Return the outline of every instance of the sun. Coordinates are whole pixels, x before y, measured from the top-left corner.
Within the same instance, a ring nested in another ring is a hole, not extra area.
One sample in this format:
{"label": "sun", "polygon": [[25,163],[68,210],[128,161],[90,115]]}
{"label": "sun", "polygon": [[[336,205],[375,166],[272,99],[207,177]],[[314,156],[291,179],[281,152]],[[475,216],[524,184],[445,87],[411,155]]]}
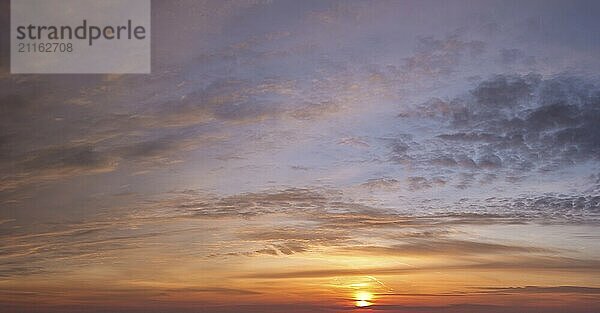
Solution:
{"label": "sun", "polygon": [[356,299],[355,306],[360,307],[367,307],[372,305],[373,295],[371,292],[365,291],[359,291],[355,293],[354,297],[355,301]]}

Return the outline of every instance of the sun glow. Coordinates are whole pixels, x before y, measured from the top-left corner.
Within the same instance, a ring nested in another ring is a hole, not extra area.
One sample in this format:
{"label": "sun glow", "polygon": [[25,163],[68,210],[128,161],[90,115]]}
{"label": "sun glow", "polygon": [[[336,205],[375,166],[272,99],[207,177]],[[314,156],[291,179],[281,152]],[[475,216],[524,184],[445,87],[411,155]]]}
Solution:
{"label": "sun glow", "polygon": [[371,292],[363,291],[357,291],[354,297],[355,301],[356,299],[355,306],[360,307],[367,307],[372,305],[373,295]]}

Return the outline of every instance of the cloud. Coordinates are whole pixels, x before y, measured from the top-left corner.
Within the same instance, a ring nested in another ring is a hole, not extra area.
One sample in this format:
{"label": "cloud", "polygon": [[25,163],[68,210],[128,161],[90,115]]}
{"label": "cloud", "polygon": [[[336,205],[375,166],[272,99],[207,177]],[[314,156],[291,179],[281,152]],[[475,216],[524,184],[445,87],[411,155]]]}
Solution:
{"label": "cloud", "polygon": [[[583,225],[597,223],[599,196],[555,196],[545,195],[527,198],[489,198],[481,201],[467,200],[452,204],[445,203],[436,208],[433,201],[422,208],[416,203],[410,209],[411,213],[398,213],[345,200],[343,192],[332,190],[297,188],[219,197],[201,192],[186,192],[119,210],[80,222],[60,225],[37,225],[34,232],[20,231],[18,220],[0,225],[7,228],[0,232],[0,237],[8,242],[0,255],[0,265],[6,269],[5,274],[12,273],[17,276],[27,272],[27,267],[33,272],[48,268],[42,265],[60,260],[77,263],[82,260],[93,262],[112,257],[124,250],[138,249],[160,243],[169,251],[178,249],[171,240],[180,236],[205,236],[211,232],[211,243],[199,253],[206,257],[277,255],[282,256],[332,249],[339,252],[374,253],[380,255],[445,255],[457,258],[472,255],[495,255],[503,258],[514,256],[520,262],[497,263],[501,266],[527,266],[527,257],[549,257],[541,262],[531,259],[532,267],[545,267],[559,266],[566,269],[588,268],[587,261],[561,260],[552,257],[558,252],[549,248],[461,238],[454,228],[463,225],[525,225],[532,222]],[[373,244],[372,240],[380,240],[386,244]]]}
{"label": "cloud", "polygon": [[448,273],[455,272],[500,271],[512,271],[517,272],[530,270],[543,271],[550,273],[554,271],[560,272],[581,273],[588,273],[593,272],[597,274],[599,262],[595,260],[583,259],[575,259],[562,257],[546,256],[511,256],[504,261],[492,262],[480,261],[476,263],[470,262],[465,262],[462,264],[443,264],[424,266],[418,266],[404,265],[389,267],[336,268],[332,268],[315,270],[294,270],[278,272],[274,271],[250,274],[239,277],[242,278],[265,279],[286,279],[309,278],[326,278],[350,276],[366,276],[407,275],[443,271]]}
{"label": "cloud", "polygon": [[480,288],[482,292],[489,294],[543,294],[548,293],[555,294],[589,294],[591,295],[596,294],[600,294],[600,288],[595,287],[575,286],[552,286],[548,287],[538,286],[527,286],[523,287],[490,287]]}
{"label": "cloud", "polygon": [[[93,290],[81,292],[78,297],[92,303],[98,299],[168,299],[180,299],[190,296],[206,299],[223,296],[239,299],[261,295],[269,296],[273,291],[268,288],[249,288],[259,281],[275,285],[295,279],[322,279],[376,275],[395,276],[427,274],[436,272],[453,273],[533,271],[551,273],[557,272],[590,275],[600,268],[597,261],[580,256],[567,257],[571,251],[540,246],[474,238],[455,227],[467,225],[496,225],[526,223],[540,217],[540,206],[574,205],[593,208],[595,199],[537,197],[528,199],[486,199],[491,207],[497,205],[493,213],[483,214],[477,201],[465,200],[452,207],[431,207],[435,202],[428,203],[427,211],[411,208],[413,214],[400,214],[388,209],[373,207],[351,201],[340,190],[313,188],[291,188],[221,196],[190,190],[168,194],[164,198],[137,203],[135,207],[123,207],[79,222],[33,225],[31,229],[19,227],[19,220],[1,225],[0,239],[7,243],[0,254],[0,275],[9,280],[31,280],[35,283],[39,277],[62,277],[68,280],[77,278],[88,270],[105,269],[108,263],[113,271],[103,272],[106,278],[115,280],[105,285],[114,287],[109,291]],[[182,267],[191,276],[198,267],[203,268],[202,275],[217,276],[222,280],[208,279],[179,287],[157,285],[165,275]],[[152,285],[141,291],[123,283],[118,274],[127,269],[129,279],[144,279],[148,274],[138,269],[157,264],[178,264],[174,266],[159,266],[151,273]],[[329,260],[360,258],[383,260],[403,260],[399,263],[365,264],[351,268],[337,262],[320,263],[325,256]],[[298,267],[306,261],[319,262],[317,266]],[[480,294],[496,292],[482,288]],[[430,263],[412,262],[426,258]],[[272,264],[265,268],[255,264]],[[292,266],[279,266],[289,261]]]}
{"label": "cloud", "polygon": [[447,75],[453,72],[454,68],[466,57],[476,57],[482,54],[485,50],[485,43],[481,41],[465,41],[459,38],[459,36],[453,35],[440,40],[433,37],[421,37],[418,42],[416,53],[405,60],[404,69],[410,73],[422,74],[435,76],[440,75]]}
{"label": "cloud", "polygon": [[172,289],[167,289],[166,292],[183,293],[213,293],[220,294],[243,295],[257,295],[261,294],[261,292],[249,290],[241,289],[230,288],[216,287],[204,287],[206,288],[198,287],[186,287],[182,288]]}
{"label": "cloud", "polygon": [[75,170],[81,170],[82,172],[91,171],[101,171],[107,168],[112,168],[110,159],[100,151],[91,146],[84,145],[80,146],[59,146],[33,152],[30,157],[24,160],[21,164],[25,169],[50,171],[61,170],[68,171]]}
{"label": "cloud", "polygon": [[398,244],[386,247],[362,246],[347,248],[345,250],[360,253],[367,253],[375,255],[406,256],[416,256],[443,255],[456,257],[469,255],[486,254],[532,253],[552,253],[549,249],[533,247],[517,246],[495,243],[460,240],[449,238],[440,239],[435,237],[427,239],[423,238],[416,240],[405,240],[405,243]]}
{"label": "cloud", "polygon": [[370,189],[387,189],[392,190],[396,189],[401,186],[401,182],[399,180],[391,178],[377,178],[373,179],[370,179],[366,182],[360,185],[363,187]]}
{"label": "cloud", "polygon": [[328,115],[337,113],[343,110],[343,106],[339,103],[331,101],[323,101],[318,103],[309,103],[297,109],[293,110],[290,114],[294,118],[302,120],[311,120],[320,117]]}
{"label": "cloud", "polygon": [[[25,264],[34,271],[47,262],[78,260],[86,259],[90,262],[115,255],[119,251],[139,248],[151,243],[163,242],[168,247],[175,248],[168,240],[174,236],[191,236],[214,231],[202,225],[210,225],[218,231],[213,239],[216,250],[208,249],[202,252],[205,256],[246,255],[268,254],[275,255],[289,255],[329,247],[349,247],[361,245],[362,240],[358,232],[368,232],[372,238],[395,238],[385,249],[399,248],[417,253],[419,244],[423,246],[422,253],[458,253],[461,247],[467,252],[473,252],[496,249],[502,252],[525,252],[519,248],[483,243],[455,241],[445,237],[448,225],[466,224],[473,220],[480,222],[485,220],[477,215],[462,216],[456,215],[445,215],[426,217],[401,215],[342,200],[342,194],[333,190],[288,189],[277,191],[241,194],[224,197],[217,197],[202,193],[186,193],[145,204],[138,208],[113,212],[109,216],[48,228],[52,225],[38,225],[34,233],[3,232],[1,237],[11,242],[0,254],[2,266],[13,268],[15,264]],[[415,232],[424,232],[436,235],[426,239],[415,239]],[[273,227],[272,218],[280,218],[287,226]],[[485,216],[491,222],[504,223],[503,217]],[[251,227],[233,226],[240,221],[252,221]],[[232,245],[231,238],[235,238],[239,245]],[[12,227],[13,221],[5,227]],[[542,252],[532,249],[528,252]],[[20,270],[13,273],[19,276]]]}
{"label": "cloud", "polygon": [[[404,134],[396,139],[391,146],[391,161],[403,163],[409,161],[431,175],[445,170],[455,180],[461,176],[486,174],[486,181],[502,178],[508,181],[517,182],[535,173],[552,173],[559,169],[582,164],[589,161],[599,162],[600,143],[594,134],[599,131],[600,115],[597,105],[600,100],[600,90],[592,82],[579,78],[566,76],[544,79],[538,74],[523,75],[499,75],[482,82],[465,94],[450,100],[435,98],[402,113],[398,116],[406,123],[435,123],[436,129],[418,137]],[[471,183],[458,183],[457,187],[468,188]]]}
{"label": "cloud", "polygon": [[[484,118],[492,117],[490,113],[496,112],[500,109],[506,107],[513,107],[519,104],[524,104],[530,100],[534,90],[540,82],[540,76],[531,74],[526,76],[512,76],[499,75],[491,79],[482,82],[470,92],[473,95],[475,103],[473,105],[467,104],[467,114],[472,112],[475,117]],[[456,120],[455,124],[460,127]]]}
{"label": "cloud", "polygon": [[409,312],[407,313],[421,313],[430,312],[435,313],[439,312],[448,313],[476,312],[487,313],[535,313],[541,311],[552,313],[559,313],[568,310],[569,312],[584,313],[589,313],[589,306],[582,304],[578,306],[569,305],[541,306],[537,305],[519,304],[508,305],[502,304],[489,304],[467,303],[455,303],[457,304],[433,305],[422,305],[418,306],[404,305],[377,305],[370,307],[371,310],[376,311]]}
{"label": "cloud", "polygon": [[253,81],[230,78],[213,80],[206,87],[192,90],[180,98],[163,103],[156,114],[156,121],[162,123],[167,122],[177,126],[182,126],[205,123],[213,119],[231,122],[254,122],[280,115],[285,108],[281,105],[282,98],[293,90],[292,82],[274,79],[266,79],[257,83]]}
{"label": "cloud", "polygon": [[371,308],[375,311],[391,311],[414,312],[449,312],[447,313],[458,312],[472,311],[483,312],[511,312],[509,308],[508,310],[504,307],[499,305],[483,304],[472,304],[460,303],[462,304],[457,304],[434,306],[429,306],[425,305],[421,306],[399,305],[377,305]]}
{"label": "cloud", "polygon": [[57,146],[30,152],[25,158],[13,163],[14,168],[10,170],[9,174],[0,185],[0,191],[11,190],[34,183],[48,182],[69,177],[102,173],[113,171],[118,166],[118,159],[113,156],[88,145],[74,145],[70,146]]}
{"label": "cloud", "polygon": [[[134,142],[124,142],[129,138],[119,138],[119,142],[93,144],[88,142],[52,146],[42,149],[31,151],[20,159],[10,162],[4,161],[13,167],[7,171],[7,177],[0,185],[0,191],[10,191],[34,184],[47,183],[71,178],[84,175],[90,175],[106,173],[115,171],[125,161],[137,161],[138,165],[145,164],[144,170],[149,170],[155,167],[167,165],[176,162],[181,156],[224,137],[217,134],[189,134],[184,133]],[[130,169],[136,167],[131,165]]]}
{"label": "cloud", "polygon": [[[5,48],[0,55],[0,132],[1,210],[0,223],[0,276],[9,290],[0,291],[1,300],[11,311],[22,312],[15,302],[58,312],[107,311],[315,312],[352,310],[330,298],[330,286],[315,278],[375,274],[398,278],[394,283],[414,291],[429,282],[402,276],[449,274],[448,281],[465,282],[455,277],[511,277],[555,279],[582,279],[598,274],[592,232],[599,223],[599,176],[583,177],[598,172],[600,146],[597,79],[547,75],[565,68],[574,73],[597,73],[597,44],[592,40],[596,14],[576,14],[584,5],[527,4],[519,10],[496,9],[490,22],[489,6],[472,3],[447,7],[433,2],[391,3],[232,1],[199,2],[182,0],[156,3],[153,75],[94,75],[9,75]],[[538,312],[540,308],[518,307],[519,295],[541,293],[553,298],[557,290],[573,295],[595,295],[594,287],[498,287],[479,292],[481,302],[449,304],[434,298],[419,306],[374,305],[371,310],[430,312]],[[482,300],[511,292],[513,308]],[[4,1],[0,22],[8,30],[8,1]],[[586,311],[576,307],[557,308],[543,311]],[[0,37],[0,46],[8,48],[7,36]],[[523,69],[545,73],[523,75]],[[493,238],[500,232],[511,240]],[[132,174],[165,169],[142,176]],[[534,31],[521,31],[531,23]],[[272,299],[278,303],[254,304]],[[487,78],[492,73],[511,73]]]}

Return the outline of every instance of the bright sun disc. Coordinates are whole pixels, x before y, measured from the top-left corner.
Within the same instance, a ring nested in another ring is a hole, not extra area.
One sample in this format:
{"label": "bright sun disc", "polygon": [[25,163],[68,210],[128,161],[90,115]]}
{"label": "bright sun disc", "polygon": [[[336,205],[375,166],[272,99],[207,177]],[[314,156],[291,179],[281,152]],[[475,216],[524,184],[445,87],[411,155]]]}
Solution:
{"label": "bright sun disc", "polygon": [[373,294],[369,292],[365,291],[360,291],[356,293],[354,299],[355,297],[356,303],[355,301],[355,306],[360,307],[364,307],[371,306],[372,304],[371,300],[373,299]]}
{"label": "bright sun disc", "polygon": [[371,306],[372,304],[372,303],[367,301],[361,300],[355,302],[355,306],[360,307],[364,307]]}

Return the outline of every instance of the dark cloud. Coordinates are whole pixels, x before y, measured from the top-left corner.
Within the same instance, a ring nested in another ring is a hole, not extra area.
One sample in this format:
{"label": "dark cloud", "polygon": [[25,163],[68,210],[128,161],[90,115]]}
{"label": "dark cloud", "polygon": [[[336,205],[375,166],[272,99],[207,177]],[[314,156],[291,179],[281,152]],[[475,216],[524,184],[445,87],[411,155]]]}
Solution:
{"label": "dark cloud", "polygon": [[[460,223],[469,223],[469,219],[479,219],[479,223],[488,223],[484,220],[492,216],[496,223],[505,218],[515,223],[536,221],[540,223],[564,223],[593,224],[598,223],[600,215],[600,196],[584,194],[577,195],[553,194],[548,194],[509,198],[494,197],[480,200],[472,199],[467,199],[448,205],[444,210],[440,210],[440,216],[454,217],[460,220]],[[472,212],[478,212],[475,216]]]}
{"label": "dark cloud", "polygon": [[502,159],[496,155],[494,154],[488,154],[481,156],[478,161],[478,166],[481,168],[489,168],[491,169],[498,168],[502,167]]}
{"label": "dark cloud", "polygon": [[432,187],[431,183],[425,178],[423,177],[410,177],[408,178],[409,188],[412,190],[418,190]]}
{"label": "dark cloud", "polygon": [[112,152],[119,157],[125,160],[138,161],[156,165],[165,164],[175,161],[182,157],[187,153],[201,147],[209,145],[221,137],[207,134],[185,133],[176,133],[170,135],[123,144],[116,146]]}
{"label": "dark cloud", "polygon": [[77,170],[93,170],[110,166],[110,159],[103,153],[92,146],[85,146],[55,147],[43,150],[34,151],[30,155],[22,164],[25,169],[38,170],[72,169]]}
{"label": "dark cloud", "polygon": [[540,82],[541,78],[539,75],[515,76],[510,76],[500,75],[491,79],[482,82],[470,92],[474,97],[475,103],[472,105],[468,105],[466,113],[481,118],[485,118],[489,117],[491,113],[503,108],[516,106],[532,99],[534,90]]}
{"label": "dark cloud", "polygon": [[33,151],[18,161],[7,162],[11,168],[7,170],[5,178],[0,185],[0,190],[12,190],[35,183],[48,182],[69,177],[102,173],[113,171],[118,166],[118,159],[108,153],[99,150],[92,146],[86,145],[74,145],[70,146],[59,146]]}
{"label": "dark cloud", "polygon": [[[186,153],[208,144],[220,137],[209,135],[185,134],[165,136],[153,139],[143,139],[136,142],[134,138],[128,143],[119,142],[110,144],[100,143],[95,145],[90,143],[59,145],[37,150],[31,151],[17,159],[12,156],[0,164],[8,168],[5,173],[9,174],[0,186],[0,190],[13,190],[33,184],[44,183],[71,178],[83,175],[90,175],[115,171],[123,161],[136,161],[140,164],[145,164],[144,170],[151,170],[154,166],[167,165],[173,162]],[[118,139],[121,141],[127,141],[127,136]]]}
{"label": "dark cloud", "polygon": [[366,182],[360,185],[364,187],[371,189],[394,189],[399,187],[402,185],[400,181],[396,179],[390,178],[377,178],[373,179],[370,179]]}
{"label": "dark cloud", "polygon": [[[516,182],[522,180],[533,172],[549,172],[572,165],[582,164],[590,160],[597,161],[600,154],[600,140],[594,134],[599,133],[600,117],[600,89],[588,81],[579,78],[562,76],[545,79],[538,75],[531,74],[523,76],[496,76],[479,84],[467,94],[448,101],[433,99],[399,115],[405,119],[427,119],[440,124],[439,133],[430,133],[434,137],[428,140],[405,140],[406,136],[401,137],[391,146],[392,160],[398,162],[409,160],[421,162],[432,173],[441,169],[448,169],[460,175],[475,174],[493,174],[497,177]],[[461,183],[457,186],[469,187]]]}
{"label": "dark cloud", "polygon": [[418,145],[413,139],[413,136],[409,134],[400,134],[396,139],[390,140],[389,145],[391,152],[390,160],[396,162],[401,163],[405,163],[409,162],[413,158],[409,152],[409,149]]}

